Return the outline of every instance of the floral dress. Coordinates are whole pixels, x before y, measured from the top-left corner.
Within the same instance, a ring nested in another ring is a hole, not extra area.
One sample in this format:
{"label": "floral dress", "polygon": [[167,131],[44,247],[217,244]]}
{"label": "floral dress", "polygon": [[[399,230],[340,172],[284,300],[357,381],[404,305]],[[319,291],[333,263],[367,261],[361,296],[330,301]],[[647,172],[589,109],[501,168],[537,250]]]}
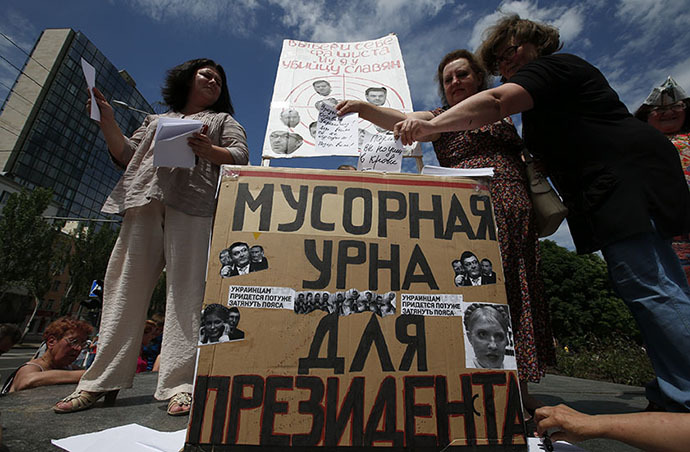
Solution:
{"label": "floral dress", "polygon": [[[676,147],[679,153],[682,168],[689,187],[690,189],[690,132],[669,135],[669,138]],[[683,235],[674,237],[672,243],[673,248],[680,260],[688,281],[690,284],[690,234]]]}
{"label": "floral dress", "polygon": [[[494,167],[494,174],[490,187],[504,271],[505,285],[515,339],[519,380],[538,383],[546,371],[546,366],[555,363],[555,353],[548,307],[544,294],[543,282],[539,272],[539,248],[538,237],[528,190],[524,165],[520,158],[523,144],[510,119],[506,119],[474,130],[443,133],[433,144],[439,162],[443,167],[464,168]],[[440,108],[431,112],[435,117],[445,110]]]}

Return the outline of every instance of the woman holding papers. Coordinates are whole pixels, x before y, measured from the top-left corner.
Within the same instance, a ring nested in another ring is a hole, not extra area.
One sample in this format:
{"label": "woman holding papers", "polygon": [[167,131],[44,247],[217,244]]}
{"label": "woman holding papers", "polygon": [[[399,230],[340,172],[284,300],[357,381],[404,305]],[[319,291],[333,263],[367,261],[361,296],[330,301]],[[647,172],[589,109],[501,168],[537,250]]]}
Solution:
{"label": "woman holding papers", "polygon": [[395,125],[394,130],[404,144],[431,134],[469,129],[491,123],[506,115],[522,113],[523,135],[531,151],[541,159],[569,209],[568,222],[578,253],[602,250],[614,288],[629,307],[639,326],[657,377],[647,388],[647,399],[669,411],[690,411],[690,355],[687,350],[690,343],[690,288],[669,240],[672,236],[690,232],[690,193],[679,162],[678,152],[666,137],[650,125],[633,118],[601,72],[583,59],[571,54],[557,53],[561,46],[558,30],[552,26],[522,19],[515,15],[504,18],[488,31],[480,50],[484,64],[492,70],[500,73],[505,81],[503,85],[474,95],[431,120],[409,118]]}
{"label": "woman holding papers", "polygon": [[[101,115],[100,125],[113,161],[124,170],[124,174],[102,208],[103,213],[124,215],[120,233],[109,262],[104,283],[104,299],[98,352],[95,361],[82,378],[75,392],[55,405],[54,412],[67,413],[91,408],[97,400],[106,395],[112,400],[119,389],[132,386],[150,296],[164,267],[167,275],[167,300],[159,376],[155,397],[160,400],[170,399],[167,412],[172,415],[187,414],[190,407],[195,351],[200,324],[200,307],[202,302],[209,236],[215,205],[215,192],[221,164],[247,164],[248,152],[244,128],[232,118],[233,110],[222,66],[209,59],[197,59],[186,62],[169,70],[162,93],[170,111],[162,115],[148,115],[139,129],[129,138],[124,137],[114,118],[112,109],[100,91],[93,89]],[[189,119],[200,121],[203,127],[188,138],[189,146],[196,157],[196,164],[191,168],[154,166],[155,136],[160,118]]]}
{"label": "woman holding papers", "polygon": [[[503,274],[515,337],[519,375],[526,409],[531,411],[542,404],[527,395],[527,382],[537,382],[544,376],[547,365],[556,361],[547,305],[543,292],[543,285],[538,270],[539,249],[538,237],[527,187],[524,165],[520,158],[522,142],[509,118],[499,119],[475,130],[427,135],[419,139],[432,142],[439,161],[445,167],[466,168],[493,167],[495,172],[490,186],[504,270]],[[339,114],[358,112],[361,117],[379,126],[392,130],[396,123],[407,118],[430,120],[474,94],[487,88],[487,73],[474,55],[465,49],[451,52],[442,59],[437,70],[440,97],[445,106],[434,110],[408,113],[377,106],[367,102],[348,100],[341,102],[337,107]]]}

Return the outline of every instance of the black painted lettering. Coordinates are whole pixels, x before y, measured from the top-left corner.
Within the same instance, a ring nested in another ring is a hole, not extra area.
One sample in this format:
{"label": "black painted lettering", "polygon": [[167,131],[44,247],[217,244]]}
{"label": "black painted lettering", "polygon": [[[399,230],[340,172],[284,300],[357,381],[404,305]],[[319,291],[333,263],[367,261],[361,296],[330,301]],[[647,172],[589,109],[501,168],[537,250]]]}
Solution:
{"label": "black painted lettering", "polygon": [[[264,387],[264,381],[260,376],[254,375],[238,375],[233,378],[230,405],[229,423],[227,429],[227,444],[236,444],[238,438],[241,410],[253,409],[261,406],[263,397]],[[248,398],[244,397],[244,388],[248,386],[252,388],[252,395]]]}
{"label": "black painted lettering", "polygon": [[[373,446],[375,442],[388,442],[393,448],[402,448],[404,444],[404,439],[403,432],[396,429],[396,415],[397,411],[396,394],[396,381],[394,377],[390,376],[384,379],[381,384],[373,406],[365,427],[364,438],[364,446]],[[383,417],[383,430],[376,430],[382,419]]]}
{"label": "black painted lettering", "polygon": [[[344,229],[348,234],[359,235],[367,234],[371,230],[372,214],[372,194],[370,190],[363,188],[348,188],[344,190],[343,221],[343,225]],[[362,220],[362,224],[358,226],[353,224],[353,205],[356,199],[362,199],[363,203]]]}
{"label": "black painted lettering", "polygon": [[320,440],[324,425],[325,410],[323,404],[324,392],[324,384],[321,378],[313,376],[297,376],[295,387],[302,389],[307,389],[311,392],[308,400],[300,401],[298,405],[300,414],[307,414],[312,416],[312,426],[309,434],[296,434],[292,435],[292,445],[296,447],[312,446],[316,446]]}
{"label": "black painted lettering", "polygon": [[292,187],[289,185],[282,184],[281,189],[284,197],[289,206],[295,211],[295,218],[293,222],[280,224],[278,226],[278,231],[283,232],[294,232],[300,229],[303,225],[306,213],[308,200],[308,185],[301,185],[299,189],[299,195],[298,199],[295,199],[292,191]]}
{"label": "black painted lettering", "polygon": [[416,433],[415,417],[430,417],[432,413],[431,405],[425,404],[415,404],[415,388],[434,388],[434,377],[430,376],[411,376],[404,378],[405,429],[406,447],[409,448],[436,447],[438,438],[434,435]]}
{"label": "black painted lettering", "polygon": [[[308,357],[298,359],[298,373],[301,375],[308,374],[310,370],[314,368],[327,369],[333,369],[335,374],[344,374],[344,357],[337,357],[338,329],[338,314],[335,313],[324,316],[321,320],[318,325],[311,344]],[[326,335],[328,335],[327,354],[327,358],[320,358],[318,355]]]}
{"label": "black painted lettering", "polygon": [[378,281],[379,271],[382,269],[389,269],[391,274],[390,283],[390,291],[398,291],[400,288],[400,246],[396,244],[390,244],[390,259],[379,259],[379,247],[378,243],[370,243],[369,270],[369,290],[378,290]]}
{"label": "black painted lettering", "polygon": [[[415,354],[417,357],[417,371],[427,371],[427,361],[424,317],[416,315],[401,315],[396,318],[396,337],[399,342],[407,345],[399,366],[399,371],[409,371]],[[408,332],[409,325],[415,325],[415,334],[411,336]]]}
{"label": "black painted lettering", "polygon": [[[346,289],[347,271],[347,265],[358,265],[363,264],[366,260],[366,245],[364,241],[345,240],[341,240],[338,245],[337,269],[336,278],[336,287],[339,289]],[[349,254],[349,249],[354,249],[357,253],[351,257]]]}
{"label": "black painted lettering", "polygon": [[308,289],[323,289],[329,285],[331,277],[331,266],[333,251],[333,244],[332,240],[323,240],[322,258],[319,258],[316,248],[316,241],[312,239],[306,239],[304,242],[305,255],[310,263],[319,273],[319,277],[315,281],[302,280],[303,288]]}
{"label": "black painted lettering", "polygon": [[[404,290],[409,290],[411,283],[426,283],[431,290],[438,290],[439,288],[436,282],[430,267],[421,249],[416,243],[408,263],[402,288]],[[415,273],[418,266],[422,272],[420,275]]]}
{"label": "black painted lettering", "polygon": [[254,212],[261,207],[259,226],[259,231],[268,231],[270,228],[274,190],[274,184],[265,184],[256,198],[252,196],[247,183],[239,183],[235,203],[232,230],[239,231],[245,228],[244,222],[245,214],[245,206]]}
{"label": "black painted lettering", "polygon": [[450,207],[444,237],[447,240],[453,240],[453,235],[456,233],[465,233],[470,240],[474,240],[475,236],[472,230],[472,227],[460,202],[455,194],[453,194],[450,203]]}
{"label": "black painted lettering", "polygon": [[436,417],[439,446],[444,447],[451,442],[449,417],[463,416],[465,432],[464,436],[467,440],[468,445],[474,445],[476,442],[476,433],[472,393],[471,380],[469,375],[464,375],[460,377],[462,394],[462,400],[458,401],[448,401],[447,380],[445,376],[436,376],[435,393]]}
{"label": "black painted lettering", "polygon": [[334,231],[335,227],[335,223],[324,223],[321,219],[323,201],[323,197],[328,194],[337,194],[337,187],[333,186],[317,186],[313,188],[313,194],[311,214],[311,224],[314,229],[325,231]]}
{"label": "black painted lettering", "polygon": [[288,402],[276,400],[276,394],[279,389],[288,390],[293,388],[293,378],[288,376],[270,376],[266,378],[265,393],[261,420],[260,437],[260,444],[268,446],[290,446],[290,434],[278,434],[274,433],[275,419],[276,414],[288,414]]}
{"label": "black painted lettering", "polygon": [[[389,219],[398,220],[403,220],[405,217],[407,209],[407,204],[405,196],[402,193],[394,191],[379,191],[378,194],[379,207],[378,234],[379,237],[387,237],[387,223]],[[397,201],[397,209],[393,210],[388,208],[388,200]]]}
{"label": "black painted lettering", "polygon": [[338,407],[339,389],[339,378],[335,377],[327,378],[326,409],[326,420],[324,440],[325,447],[334,447],[338,445],[342,435],[348,423],[351,423],[350,428],[352,440],[351,441],[351,446],[362,446],[363,441],[364,407],[364,377],[354,377],[340,407]]}
{"label": "black painted lettering", "polygon": [[425,219],[432,220],[434,225],[434,238],[441,239],[443,238],[443,222],[442,201],[442,197],[438,195],[432,195],[432,210],[421,210],[419,202],[419,193],[409,193],[409,214],[410,238],[420,238],[420,220]]}
{"label": "black painted lettering", "polygon": [[494,445],[498,443],[496,407],[494,401],[494,385],[505,385],[506,381],[506,375],[502,372],[490,372],[488,373],[476,373],[472,374],[472,383],[482,386],[483,391],[484,417],[486,425],[486,433],[490,444]]}
{"label": "black painted lettering", "polygon": [[[484,195],[470,195],[470,206],[472,214],[480,217],[480,222],[476,234],[476,238],[479,239],[485,240],[488,232],[489,240],[496,240],[496,227],[494,222],[490,200],[488,196]],[[483,209],[479,209],[479,205],[480,201],[483,205]]]}
{"label": "black painted lettering", "polygon": [[383,372],[395,372],[385,339],[376,315],[372,313],[369,321],[362,335],[351,365],[349,372],[362,372],[368,355],[373,345],[375,344],[380,364]]}
{"label": "black painted lettering", "polygon": [[525,439],[524,422],[524,417],[521,405],[519,390],[515,375],[511,372],[508,376],[508,390],[506,412],[504,428],[502,440],[503,445],[508,445],[513,444],[514,436],[518,435]]}

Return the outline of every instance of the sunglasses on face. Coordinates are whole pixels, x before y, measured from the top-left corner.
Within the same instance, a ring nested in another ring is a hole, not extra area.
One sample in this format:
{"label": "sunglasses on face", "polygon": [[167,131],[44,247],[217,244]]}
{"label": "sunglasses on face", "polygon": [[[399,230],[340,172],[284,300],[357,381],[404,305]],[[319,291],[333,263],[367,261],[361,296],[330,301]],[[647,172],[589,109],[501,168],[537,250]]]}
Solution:
{"label": "sunglasses on face", "polygon": [[658,116],[668,111],[681,112],[686,109],[686,104],[683,102],[679,102],[674,104],[665,106],[661,106],[655,107],[651,109],[649,115],[655,117],[653,116]]}

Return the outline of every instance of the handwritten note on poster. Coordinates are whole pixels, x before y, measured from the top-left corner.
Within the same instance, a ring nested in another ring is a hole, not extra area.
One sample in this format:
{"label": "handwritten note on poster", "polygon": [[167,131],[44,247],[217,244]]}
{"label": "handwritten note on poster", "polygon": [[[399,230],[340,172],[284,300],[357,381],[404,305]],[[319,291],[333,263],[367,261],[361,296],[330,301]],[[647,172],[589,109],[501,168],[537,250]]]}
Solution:
{"label": "handwritten note on poster", "polygon": [[385,172],[401,172],[402,159],[404,148],[400,140],[396,140],[392,134],[373,134],[365,132],[362,140],[360,156],[358,160],[358,170],[371,170]]}
{"label": "handwritten note on poster", "polygon": [[326,154],[331,154],[334,152],[344,152],[357,153],[358,145],[358,129],[357,125],[359,117],[357,113],[352,113],[342,116],[338,116],[335,109],[326,103],[322,103],[320,108],[317,125],[316,138],[316,152],[322,152]]}

